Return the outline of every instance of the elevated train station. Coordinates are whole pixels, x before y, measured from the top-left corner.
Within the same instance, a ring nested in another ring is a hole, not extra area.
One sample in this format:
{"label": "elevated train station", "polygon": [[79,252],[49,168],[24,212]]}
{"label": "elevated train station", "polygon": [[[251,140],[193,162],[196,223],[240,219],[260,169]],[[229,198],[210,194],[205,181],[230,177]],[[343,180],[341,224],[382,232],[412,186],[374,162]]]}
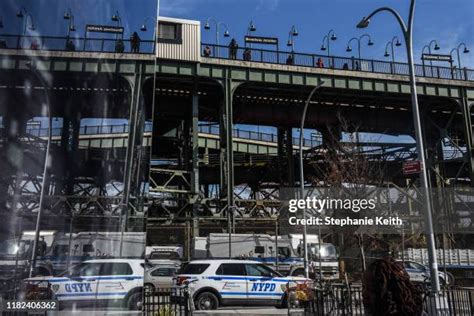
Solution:
{"label": "elevated train station", "polygon": [[[41,104],[48,101],[52,118],[63,122],[52,137],[52,162],[46,190],[44,229],[66,224],[79,230],[81,223],[115,223],[118,231],[123,224],[131,231],[147,227],[149,242],[167,243],[172,231],[184,231],[187,239],[211,232],[227,232],[229,216],[235,224],[229,228],[237,232],[273,231],[282,205],[279,195],[280,188],[297,186],[303,180],[307,186],[323,179],[329,163],[325,154],[337,144],[345,144],[343,133],[372,133],[395,136],[404,135],[414,136],[407,64],[360,59],[357,69],[350,58],[295,53],[252,48],[250,60],[243,60],[243,49],[239,49],[236,59],[230,59],[227,47],[201,43],[200,22],[162,17],[159,21],[175,28],[175,38],[142,42],[143,51],[139,53],[115,53],[112,39],[76,39],[76,51],[64,51],[65,38],[41,36],[39,50],[23,49],[32,38],[0,34],[7,44],[0,52],[0,211],[17,220],[21,218],[23,228],[34,226],[38,206],[48,129],[31,127],[34,118],[45,117]],[[430,184],[433,188],[451,188],[466,195],[466,200],[453,206],[473,211],[474,197],[464,193],[474,186],[474,70],[416,65],[420,108],[427,153]],[[379,140],[355,142],[358,152],[373,164],[383,164],[383,179],[373,179],[373,185],[403,188],[416,184],[417,176],[403,175],[402,168],[404,162],[416,159],[415,143],[389,143]],[[318,136],[304,142],[305,178],[299,180],[295,129],[299,126],[304,103],[310,91],[321,80],[325,84],[312,99],[304,127],[316,130]],[[124,126],[94,129],[83,124],[86,119],[118,119],[128,121]],[[276,134],[254,133],[239,130],[238,124],[274,126]],[[201,53],[206,45],[212,49],[209,57],[203,57]],[[326,67],[316,67],[317,58],[322,58]],[[293,56],[294,64],[285,64],[289,55]],[[472,213],[465,217],[472,222]]]}

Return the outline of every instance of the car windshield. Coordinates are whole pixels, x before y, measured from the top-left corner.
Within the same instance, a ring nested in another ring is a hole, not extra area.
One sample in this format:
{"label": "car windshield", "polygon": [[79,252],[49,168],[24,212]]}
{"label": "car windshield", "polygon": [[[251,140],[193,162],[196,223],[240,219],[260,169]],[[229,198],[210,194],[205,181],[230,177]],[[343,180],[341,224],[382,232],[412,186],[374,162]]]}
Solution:
{"label": "car windshield", "polygon": [[10,239],[12,240],[7,240],[0,243],[0,255],[12,256],[15,255],[21,256],[27,253],[30,247],[30,242],[21,240],[23,241],[18,242],[18,240]]}
{"label": "car windshield", "polygon": [[337,259],[337,252],[335,246],[331,244],[321,244],[321,249],[319,249],[319,244],[309,244],[309,248],[313,257],[318,258],[320,257],[319,254],[321,254],[321,260],[322,259]]}

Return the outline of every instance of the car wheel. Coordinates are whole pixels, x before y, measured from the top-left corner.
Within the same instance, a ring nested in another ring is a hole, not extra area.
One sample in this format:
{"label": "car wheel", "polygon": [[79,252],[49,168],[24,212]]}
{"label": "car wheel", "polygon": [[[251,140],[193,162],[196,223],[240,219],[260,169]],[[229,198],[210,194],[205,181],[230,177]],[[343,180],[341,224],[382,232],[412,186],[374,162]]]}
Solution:
{"label": "car wheel", "polygon": [[284,309],[288,308],[288,296],[289,295],[285,294],[282,300],[280,305],[276,307],[279,308],[284,308]]}
{"label": "car wheel", "polygon": [[140,290],[135,292],[134,292],[128,296],[127,305],[128,310],[142,310],[143,301],[143,297],[142,290]]}
{"label": "car wheel", "polygon": [[153,284],[149,283],[145,284],[144,285],[144,291],[147,292],[154,292],[155,288],[155,286]]}
{"label": "car wheel", "polygon": [[218,308],[219,306],[219,301],[217,297],[217,296],[210,292],[204,292],[200,294],[199,294],[195,301],[196,308],[199,310],[214,310]]}

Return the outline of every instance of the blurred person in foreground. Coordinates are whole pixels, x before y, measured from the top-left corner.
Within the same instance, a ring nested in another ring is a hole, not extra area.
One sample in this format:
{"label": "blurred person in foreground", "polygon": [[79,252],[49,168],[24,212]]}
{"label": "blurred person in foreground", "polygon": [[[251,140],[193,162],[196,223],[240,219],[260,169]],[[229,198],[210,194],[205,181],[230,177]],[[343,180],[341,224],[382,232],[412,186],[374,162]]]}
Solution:
{"label": "blurred person in foreground", "polygon": [[400,316],[417,316],[422,315],[423,310],[422,305],[422,297],[421,293],[410,280],[408,274],[403,267],[402,262],[397,262],[392,258],[383,258],[375,261],[368,267],[363,276],[363,302],[366,315],[375,316],[395,315]]}

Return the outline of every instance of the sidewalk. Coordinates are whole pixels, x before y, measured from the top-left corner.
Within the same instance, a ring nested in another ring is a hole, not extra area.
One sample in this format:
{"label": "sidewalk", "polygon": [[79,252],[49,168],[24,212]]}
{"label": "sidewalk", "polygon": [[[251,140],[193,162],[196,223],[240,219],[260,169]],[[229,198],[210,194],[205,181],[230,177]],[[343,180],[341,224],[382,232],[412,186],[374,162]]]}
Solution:
{"label": "sidewalk", "polygon": [[[225,308],[213,311],[194,311],[192,315],[217,315],[221,316],[232,315],[257,315],[255,316],[262,315],[288,315],[288,309],[269,307],[252,307],[244,308],[240,307],[238,308]],[[291,309],[291,316],[296,316],[303,315],[303,310],[299,309]]]}

